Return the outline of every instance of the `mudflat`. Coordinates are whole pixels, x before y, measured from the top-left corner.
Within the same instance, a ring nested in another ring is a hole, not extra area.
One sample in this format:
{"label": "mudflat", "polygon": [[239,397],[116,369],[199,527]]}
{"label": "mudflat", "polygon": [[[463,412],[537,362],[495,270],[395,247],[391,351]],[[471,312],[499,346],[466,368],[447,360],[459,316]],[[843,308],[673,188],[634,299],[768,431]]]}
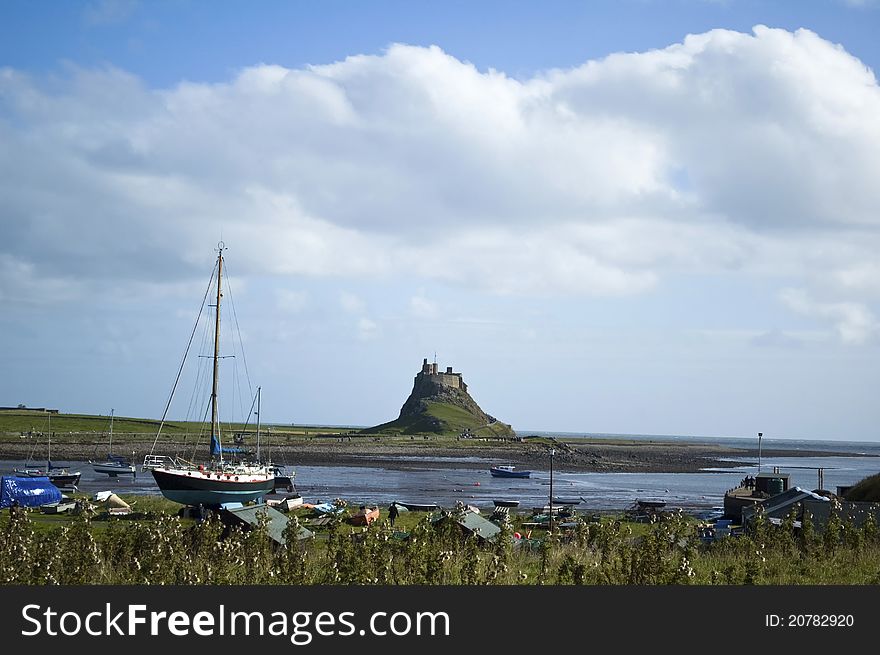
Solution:
{"label": "mudflat", "polygon": [[[399,436],[343,434],[305,436],[273,436],[274,442],[262,445],[262,456],[292,465],[380,466],[388,468],[424,467],[427,460],[435,467],[484,469],[490,463],[507,463],[540,470],[549,468],[552,448],[554,467],[561,471],[584,472],[696,472],[707,467],[732,467],[740,464],[725,460],[732,457],[753,457],[757,462],[757,450],[694,442],[628,440],[624,438],[558,439],[548,437],[513,439],[473,439],[429,435]],[[153,441],[115,433],[113,444],[116,454],[133,455],[136,463],[146,454],[175,455],[190,459],[203,459],[207,453],[207,445],[178,437],[160,439],[153,449]],[[86,460],[104,456],[106,452],[98,435],[66,435],[52,442],[52,460]],[[0,459],[26,459],[32,455],[33,445],[30,441],[7,435],[0,440]],[[763,449],[763,457],[832,456],[849,456],[853,454],[826,450],[801,450]],[[45,456],[45,452],[36,452],[32,456],[38,461]],[[254,452],[256,443],[246,443],[245,448]]]}

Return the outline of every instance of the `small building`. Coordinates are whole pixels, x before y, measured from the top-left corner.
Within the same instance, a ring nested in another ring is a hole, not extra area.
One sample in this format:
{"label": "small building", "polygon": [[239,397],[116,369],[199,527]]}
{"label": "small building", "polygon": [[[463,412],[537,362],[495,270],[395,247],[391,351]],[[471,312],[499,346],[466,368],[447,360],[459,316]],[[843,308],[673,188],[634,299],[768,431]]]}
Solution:
{"label": "small building", "polygon": [[742,485],[726,492],[724,498],[724,518],[739,522],[743,520],[743,512],[745,508],[751,507],[788,490],[790,478],[789,474],[783,474],[775,470],[772,472],[760,473],[753,478],[746,478]]}
{"label": "small building", "polygon": [[794,487],[760,502],[742,509],[742,524],[746,525],[753,520],[758,511],[762,511],[765,517],[772,520],[784,520],[794,510],[796,515],[795,519],[799,521],[803,518],[804,502],[808,500],[820,504],[829,504],[830,502],[828,498],[798,487]]}
{"label": "small building", "polygon": [[[789,491],[760,503],[765,515],[772,524],[780,525],[794,510],[794,528],[801,528],[806,515],[810,519],[814,530],[821,533],[833,515],[856,528],[861,528],[870,516],[880,526],[880,503],[833,500],[825,496],[795,487]],[[757,508],[743,508],[743,522],[745,526],[754,519]]]}
{"label": "small building", "polygon": [[759,473],[755,478],[755,490],[761,493],[765,493],[771,497],[789,490],[789,485],[790,475],[781,473],[775,471],[773,472]]}
{"label": "small building", "polygon": [[0,407],[0,412],[15,411],[22,411],[30,413],[38,413],[59,414],[59,410],[42,407],[28,407],[23,404],[20,404],[16,407]]}
{"label": "small building", "polygon": [[848,523],[857,528],[861,528],[869,517],[873,517],[875,523],[880,526],[880,503],[872,502],[853,501],[819,502],[808,498],[804,503],[804,512],[809,512],[810,518],[816,531],[821,532],[833,514],[839,517],[843,522]]}

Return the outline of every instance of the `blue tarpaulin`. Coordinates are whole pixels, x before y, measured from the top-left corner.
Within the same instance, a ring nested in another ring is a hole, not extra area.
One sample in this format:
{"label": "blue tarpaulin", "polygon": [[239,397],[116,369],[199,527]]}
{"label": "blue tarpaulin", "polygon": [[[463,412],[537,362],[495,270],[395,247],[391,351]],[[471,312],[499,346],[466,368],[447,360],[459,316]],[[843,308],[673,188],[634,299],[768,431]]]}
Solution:
{"label": "blue tarpaulin", "polygon": [[21,506],[34,507],[59,502],[63,498],[60,490],[51,483],[47,477],[27,477],[3,476],[0,480],[0,508],[6,508],[11,506],[15,500]]}

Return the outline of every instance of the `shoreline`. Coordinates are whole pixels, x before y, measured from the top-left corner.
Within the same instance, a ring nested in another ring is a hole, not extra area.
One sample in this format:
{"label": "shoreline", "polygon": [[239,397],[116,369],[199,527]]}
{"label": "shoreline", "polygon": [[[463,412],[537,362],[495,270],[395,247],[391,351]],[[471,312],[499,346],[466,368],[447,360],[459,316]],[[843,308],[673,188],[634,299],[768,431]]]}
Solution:
{"label": "shoreline", "polygon": [[[518,441],[502,440],[466,440],[449,437],[334,436],[291,439],[264,449],[263,455],[269,454],[276,463],[291,466],[343,466],[370,467],[379,464],[384,468],[404,470],[417,467],[485,469],[494,464],[512,464],[522,468],[545,470],[550,468],[550,450],[554,450],[553,467],[563,472],[694,473],[706,468],[735,468],[745,463],[728,461],[732,457],[758,458],[755,448],[737,448],[705,443],[662,441],[638,442],[625,440],[603,439],[598,443],[576,439],[569,440],[548,438]],[[53,460],[87,460],[105,457],[106,449],[92,441],[69,440],[52,443]],[[762,457],[852,457],[858,454],[828,450],[775,449],[762,449]],[[137,464],[153,447],[153,441],[127,439],[121,436],[113,441],[116,454],[135,455],[133,463]],[[34,452],[32,443],[7,440],[0,441],[0,460],[24,460]],[[152,452],[158,455],[193,457],[193,444],[178,440],[160,442]],[[198,448],[197,458],[204,457],[205,447]]]}

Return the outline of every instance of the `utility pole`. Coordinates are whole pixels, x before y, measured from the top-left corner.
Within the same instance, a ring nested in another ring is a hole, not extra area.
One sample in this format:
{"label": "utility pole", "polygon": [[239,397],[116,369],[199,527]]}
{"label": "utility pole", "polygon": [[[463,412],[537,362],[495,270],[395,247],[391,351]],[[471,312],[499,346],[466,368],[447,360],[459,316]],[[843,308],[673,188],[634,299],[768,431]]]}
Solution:
{"label": "utility pole", "polygon": [[760,432],[758,434],[759,447],[758,454],[758,472],[760,475],[761,469],[761,441],[763,434],[764,433]]}
{"label": "utility pole", "polygon": [[550,475],[549,498],[549,531],[552,535],[553,527],[553,461],[555,453],[555,449],[551,448],[550,453]]}

